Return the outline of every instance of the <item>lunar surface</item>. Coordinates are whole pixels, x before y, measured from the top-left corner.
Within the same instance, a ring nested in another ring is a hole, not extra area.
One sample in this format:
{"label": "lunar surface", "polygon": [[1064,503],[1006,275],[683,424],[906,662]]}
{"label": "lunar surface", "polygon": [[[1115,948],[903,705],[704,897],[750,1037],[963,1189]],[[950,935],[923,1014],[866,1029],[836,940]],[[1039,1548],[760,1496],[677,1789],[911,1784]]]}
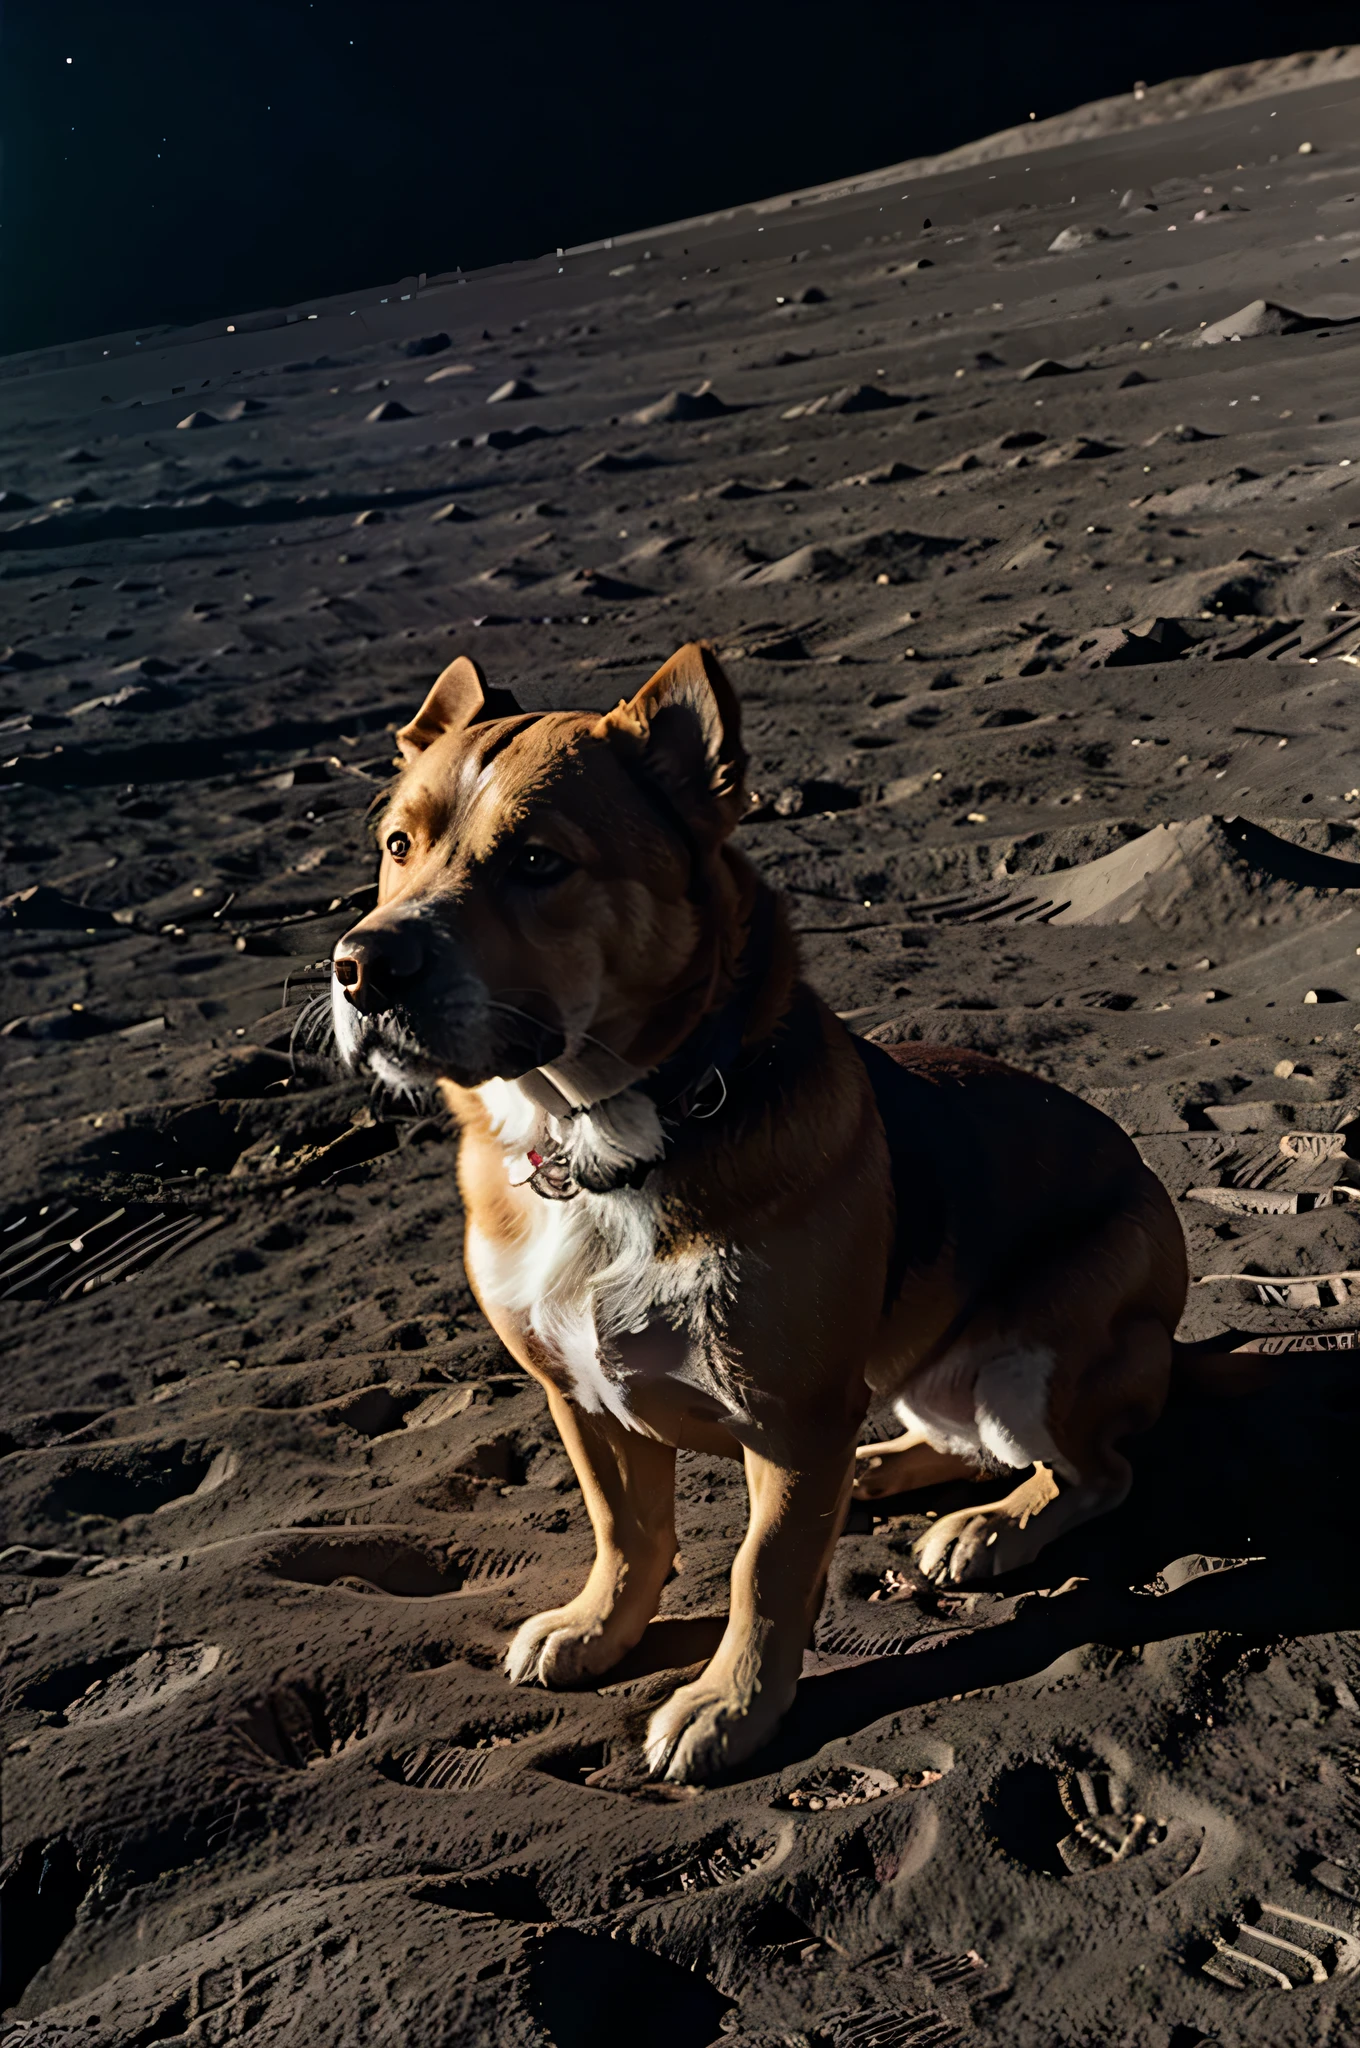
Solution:
{"label": "lunar surface", "polygon": [[[1345,53],[1164,88],[972,151],[469,277],[432,277],[189,330],[108,337],[0,363],[0,731],[2,735],[5,1406],[0,1450],[6,2045],[185,2043],[812,2048],[1246,2048],[1360,2041],[1360,1655],[1354,1438],[1360,1390],[1360,67]],[[1079,1091],[1127,1129],[1179,1204],[1195,1279],[1181,1336],[1257,1346],[1260,1388],[1228,1400],[1186,1383],[1134,1452],[1133,1497],[989,1592],[943,1592],[916,1576],[911,1547],[936,1515],[985,1495],[957,1485],[853,1510],[796,1703],[774,1745],[701,1792],[649,1782],[639,1744],[648,1713],[715,1645],[746,1507],[739,1470],[681,1456],[679,1563],[643,1645],[596,1687],[512,1690],[498,1662],[517,1623],[577,1590],[592,1550],[582,1500],[541,1398],[487,1333],[462,1274],[452,1135],[442,1115],[358,1091],[330,1060],[323,1017],[329,948],[374,896],[370,814],[391,774],[394,731],[459,651],[533,707],[608,707],[692,636],[713,640],[742,696],[756,798],[739,840],[792,903],[809,976],[858,1032],[993,1051]]]}

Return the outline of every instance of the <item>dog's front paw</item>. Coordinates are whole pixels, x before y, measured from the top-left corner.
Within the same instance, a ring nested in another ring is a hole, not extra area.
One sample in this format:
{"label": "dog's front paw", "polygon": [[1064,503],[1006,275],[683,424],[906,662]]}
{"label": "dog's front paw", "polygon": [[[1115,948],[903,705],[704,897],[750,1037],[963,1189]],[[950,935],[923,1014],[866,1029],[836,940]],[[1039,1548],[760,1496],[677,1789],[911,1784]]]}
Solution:
{"label": "dog's front paw", "polygon": [[644,1747],[650,1772],[675,1783],[703,1783],[744,1760],[771,1738],[790,1700],[776,1700],[765,1690],[749,1698],[703,1677],[680,1689],[651,1716]]}
{"label": "dog's front paw", "polygon": [[567,1688],[604,1671],[621,1656],[626,1645],[611,1644],[603,1617],[586,1615],[570,1606],[534,1615],[521,1626],[510,1643],[504,1659],[505,1671],[513,1684],[537,1683],[552,1689]]}

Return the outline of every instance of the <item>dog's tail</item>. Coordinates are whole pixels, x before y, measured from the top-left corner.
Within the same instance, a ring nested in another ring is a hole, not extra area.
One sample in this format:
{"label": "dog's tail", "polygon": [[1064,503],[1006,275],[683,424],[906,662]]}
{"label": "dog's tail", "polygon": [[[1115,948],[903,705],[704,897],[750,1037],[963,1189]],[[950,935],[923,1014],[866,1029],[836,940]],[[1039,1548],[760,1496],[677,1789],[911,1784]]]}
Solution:
{"label": "dog's tail", "polygon": [[1312,1342],[1295,1340],[1287,1351],[1258,1348],[1271,1341],[1257,1333],[1229,1330],[1211,1339],[1189,1344],[1173,1341],[1172,1384],[1196,1393],[1226,1399],[1264,1391],[1303,1364],[1323,1357],[1336,1350],[1350,1347],[1320,1337]]}

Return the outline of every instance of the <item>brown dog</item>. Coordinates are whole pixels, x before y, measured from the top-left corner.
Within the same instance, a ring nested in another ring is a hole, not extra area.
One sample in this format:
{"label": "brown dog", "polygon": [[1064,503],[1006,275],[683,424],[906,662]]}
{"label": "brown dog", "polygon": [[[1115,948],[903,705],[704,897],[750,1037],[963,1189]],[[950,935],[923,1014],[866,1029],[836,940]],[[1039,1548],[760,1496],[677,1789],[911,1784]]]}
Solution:
{"label": "brown dog", "polygon": [[646,1750],[654,1773],[703,1780],[761,1746],[791,1702],[856,1473],[856,1440],[871,1397],[891,1397],[906,1434],[859,1451],[859,1493],[874,1496],[998,1469],[1026,1475],[997,1501],[941,1517],[919,1548],[920,1569],[939,1580],[973,1585],[1028,1561],[1060,1531],[1118,1504],[1131,1482],[1118,1440],[1154,1421],[1164,1401],[1187,1278],[1183,1242],[1169,1199],[1117,1126],[1060,1089],[968,1052],[909,1045],[887,1054],[852,1037],[802,980],[783,906],[729,841],[746,804],[738,703],[711,651],[691,643],[611,713],[526,713],[458,658],[398,738],[405,765],[383,817],[379,904],[334,949],[334,1025],[345,1058],[399,1089],[437,1082],[460,1125],[467,1273],[490,1323],[517,1360],[540,1381],[580,1482],[597,1540],[596,1562],[575,1600],[523,1623],[505,1660],[512,1680],[562,1686],[608,1670],[644,1634],[675,1556],[673,1482],[677,1446],[743,1460],[751,1519],[733,1566],[728,1628],[710,1665],[652,1715]]}

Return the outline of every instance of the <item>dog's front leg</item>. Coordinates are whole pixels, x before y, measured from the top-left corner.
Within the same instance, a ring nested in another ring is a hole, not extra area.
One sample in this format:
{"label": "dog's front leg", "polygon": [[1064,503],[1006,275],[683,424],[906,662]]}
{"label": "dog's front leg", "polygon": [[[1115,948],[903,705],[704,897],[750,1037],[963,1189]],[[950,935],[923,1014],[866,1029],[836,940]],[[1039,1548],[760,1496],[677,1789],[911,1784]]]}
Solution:
{"label": "dog's front leg", "polygon": [[729,1621],[719,1648],[701,1676],[675,1693],[651,1718],[645,1746],[650,1769],[676,1782],[700,1782],[746,1758],[769,1739],[793,1699],[807,1645],[823,1597],[831,1554],[844,1520],[853,1473],[853,1444],[798,1470],[746,1449],[745,1462],[751,1509],[749,1528],[733,1565]]}
{"label": "dog's front leg", "polygon": [[567,1686],[608,1669],[642,1638],[675,1557],[673,1448],[625,1427],[607,1414],[587,1414],[554,1388],[547,1388],[549,1406],[580,1483],[595,1536],[597,1555],[584,1588],[568,1605],[533,1616],[519,1628],[506,1653],[505,1668],[515,1684],[536,1681],[550,1687]]}

